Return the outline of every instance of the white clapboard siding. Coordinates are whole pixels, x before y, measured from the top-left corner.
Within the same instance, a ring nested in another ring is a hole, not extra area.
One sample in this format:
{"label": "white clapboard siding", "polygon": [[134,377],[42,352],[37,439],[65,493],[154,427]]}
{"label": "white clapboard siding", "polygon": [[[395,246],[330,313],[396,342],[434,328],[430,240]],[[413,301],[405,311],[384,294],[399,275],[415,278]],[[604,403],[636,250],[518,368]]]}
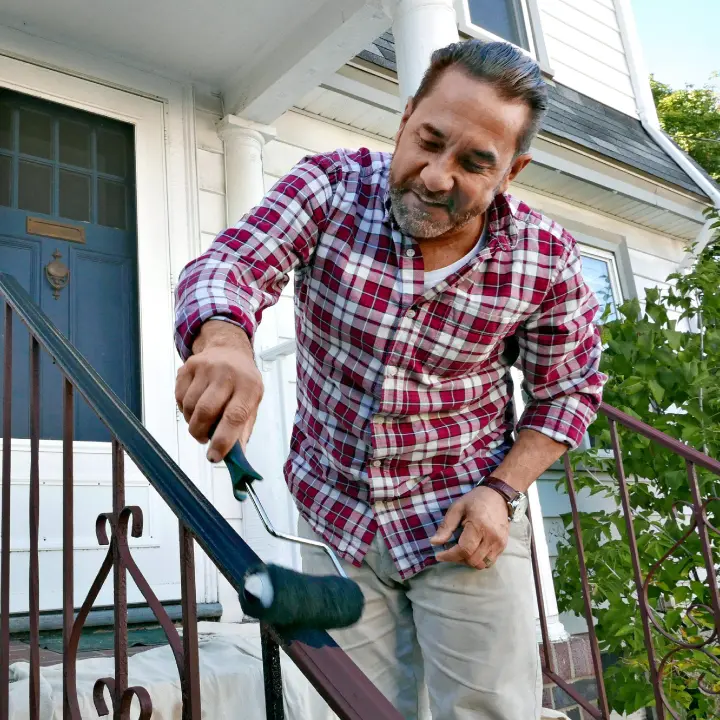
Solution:
{"label": "white clapboard siding", "polygon": [[637,116],[635,100],[622,38],[613,0],[539,0],[542,28],[551,66],[555,72],[555,80],[612,107],[632,115]]}
{"label": "white clapboard siding", "polygon": [[225,174],[223,144],[217,133],[216,126],[222,115],[222,102],[218,95],[197,92],[195,99],[196,159],[198,177],[199,213],[202,248],[207,248],[216,234],[225,229],[226,225]]}

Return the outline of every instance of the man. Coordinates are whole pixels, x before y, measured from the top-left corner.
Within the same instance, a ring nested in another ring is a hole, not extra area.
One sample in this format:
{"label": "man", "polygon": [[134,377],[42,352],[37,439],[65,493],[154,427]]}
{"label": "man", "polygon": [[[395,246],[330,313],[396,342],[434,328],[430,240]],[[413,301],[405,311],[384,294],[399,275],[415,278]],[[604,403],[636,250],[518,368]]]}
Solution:
{"label": "man", "polygon": [[[359,624],[334,636],[407,719],[419,717],[426,687],[434,720],[468,719],[527,720],[540,715],[536,686],[538,667],[525,493],[538,476],[570,447],[577,446],[598,408],[604,378],[599,372],[600,340],[592,323],[598,304],[582,279],[580,258],[572,237],[558,225],[506,194],[509,184],[531,160],[529,149],[547,106],[546,88],[536,63],[508,44],[467,41],[437,51],[415,97],[407,102],[393,154],[339,151],[304,159],[239,225],[221,234],[205,254],[186,268],[178,288],[177,343],[186,363],[177,377],[177,399],[194,437],[206,443],[210,427],[221,417],[207,456],[217,463],[238,438],[247,443],[262,394],[261,377],[253,361],[252,338],[263,310],[276,302],[293,269],[295,282],[299,408],[285,471],[301,516],[301,533],[320,536],[337,550],[366,596],[366,610]],[[529,400],[514,443],[510,367],[519,357]],[[332,571],[318,554],[305,553],[304,567],[311,572]]]}

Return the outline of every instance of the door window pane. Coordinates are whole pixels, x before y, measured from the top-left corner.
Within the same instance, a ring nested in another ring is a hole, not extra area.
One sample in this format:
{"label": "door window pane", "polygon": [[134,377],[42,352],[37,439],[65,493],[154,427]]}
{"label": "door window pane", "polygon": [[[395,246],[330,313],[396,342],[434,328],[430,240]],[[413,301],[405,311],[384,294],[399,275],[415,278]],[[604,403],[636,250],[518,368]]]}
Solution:
{"label": "door window pane", "polygon": [[52,170],[50,166],[24,161],[20,161],[19,165],[18,186],[18,208],[46,214],[52,214]]}
{"label": "door window pane", "polygon": [[9,106],[0,104],[0,148],[8,149],[11,150],[13,142],[12,133],[12,110]]}
{"label": "door window pane", "polygon": [[42,113],[21,109],[19,113],[20,123],[20,152],[42,158],[52,159],[52,124],[50,116]]}
{"label": "door window pane", "polygon": [[98,223],[105,226],[122,229],[126,229],[127,224],[126,217],[126,189],[124,185],[100,178],[98,180]]}
{"label": "door window pane", "polygon": [[59,125],[59,158],[61,163],[73,165],[85,168],[91,168],[91,148],[90,144],[91,136],[89,127],[82,124],[65,120],[60,120]]}
{"label": "door window pane", "polygon": [[91,185],[89,176],[60,169],[59,180],[59,214],[63,217],[80,221],[90,221],[90,189]]}
{"label": "door window pane", "polygon": [[605,259],[586,255],[582,255],[582,260],[583,276],[587,284],[595,294],[600,304],[600,308],[598,317],[601,316],[607,306],[610,305],[611,309],[611,315],[607,318],[610,320],[617,318],[617,300],[613,286],[611,262]]}
{"label": "door window pane", "polygon": [[11,186],[12,160],[10,157],[0,155],[0,205],[5,206],[11,206]]}
{"label": "door window pane", "polygon": [[468,4],[469,8],[470,19],[473,24],[503,39],[527,49],[528,45],[524,29],[522,10],[519,0],[469,0]]}
{"label": "door window pane", "polygon": [[97,168],[98,172],[122,177],[126,176],[126,142],[124,137],[118,133],[113,132],[102,129],[97,132]]}

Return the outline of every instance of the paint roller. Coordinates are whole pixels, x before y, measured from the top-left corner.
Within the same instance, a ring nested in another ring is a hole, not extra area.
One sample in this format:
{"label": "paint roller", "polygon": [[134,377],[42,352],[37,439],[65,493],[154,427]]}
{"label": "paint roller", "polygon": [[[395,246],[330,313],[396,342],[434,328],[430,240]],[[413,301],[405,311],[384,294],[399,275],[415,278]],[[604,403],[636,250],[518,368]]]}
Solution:
{"label": "paint roller", "polygon": [[273,526],[253,487],[254,481],[263,479],[248,462],[238,441],[224,459],[230,474],[234,496],[240,503],[250,498],[267,532],[278,539],[323,550],[328,555],[338,575],[314,576],[308,575],[275,565],[261,563],[248,569],[244,579],[240,600],[243,611],[250,616],[279,628],[330,630],[349,626],[359,621],[364,605],[363,595],[358,585],[348,577],[334,551],[323,542],[303,538],[280,532]]}

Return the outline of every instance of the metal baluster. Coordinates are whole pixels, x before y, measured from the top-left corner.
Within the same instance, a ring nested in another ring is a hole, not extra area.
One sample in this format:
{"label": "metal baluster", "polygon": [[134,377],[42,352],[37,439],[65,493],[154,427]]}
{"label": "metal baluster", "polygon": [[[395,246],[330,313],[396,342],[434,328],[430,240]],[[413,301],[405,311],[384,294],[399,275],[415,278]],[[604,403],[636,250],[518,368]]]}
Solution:
{"label": "metal baluster", "polygon": [[656,661],[648,609],[646,603],[638,548],[634,530],[633,518],[623,461],[616,421],[610,418],[609,426],[619,485],[621,499],[627,531],[638,601],[643,627],[644,636],[649,665],[649,673],[654,692],[656,706],[657,720],[665,720],[665,709],[662,697]]}
{"label": "metal baluster", "polygon": [[9,711],[9,636],[10,592],[10,530],[11,514],[10,510],[11,496],[11,442],[12,424],[11,420],[12,404],[12,340],[13,320],[11,307],[5,303],[5,321],[4,325],[5,337],[3,384],[3,442],[2,465],[2,523],[0,531],[0,720],[7,720]]}
{"label": "metal baluster", "polygon": [[74,695],[75,676],[73,671],[75,658],[71,658],[71,650],[69,644],[74,621],[74,537],[73,476],[74,406],[74,389],[70,381],[64,378],[63,383],[63,553],[63,720],[74,720],[71,702],[71,687]]}
{"label": "metal baluster", "polygon": [[183,669],[181,675],[182,703],[182,720],[195,720],[201,717],[201,701],[199,671],[197,616],[197,601],[195,575],[194,550],[194,539],[180,520],[179,527],[181,582],[182,619],[183,631]]}
{"label": "metal baluster", "polygon": [[707,581],[711,596],[711,603],[714,616],[715,630],[720,636],[720,597],[718,588],[717,571],[712,552],[712,548],[708,534],[707,521],[701,497],[695,464],[688,460],[686,465],[693,502],[693,508],[704,559],[707,573]]}
{"label": "metal baluster", "polygon": [[[128,686],[128,635],[127,612],[127,579],[125,566],[118,549],[117,537],[112,537],[114,598],[114,660],[115,666],[114,689],[114,720],[129,720],[129,706],[124,713],[121,700]],[[125,505],[124,450],[114,437],[112,443],[112,478],[113,512],[116,524]],[[119,526],[117,532],[121,532]]]}
{"label": "metal baluster", "polygon": [[279,647],[267,626],[261,623],[261,640],[266,710],[266,720],[284,720],[284,710],[282,680]]}
{"label": "metal baluster", "polygon": [[544,605],[544,599],[538,559],[532,523],[532,518],[530,506],[528,504],[527,515],[531,528],[531,557],[540,624],[541,628],[542,644],[542,651],[545,663],[545,671],[554,672],[554,667],[550,650],[550,639],[546,613]]}
{"label": "metal baluster", "polygon": [[593,665],[595,676],[597,681],[598,699],[599,707],[603,720],[609,720],[610,712],[604,680],[601,658],[594,622],[592,608],[592,601],[581,529],[581,524],[577,504],[577,498],[572,467],[570,461],[569,454],[565,453],[563,458],[569,498],[571,506],[572,519],[578,557],[578,562],[581,578],[586,619],[588,627],[588,635],[590,640]]}
{"label": "metal baluster", "polygon": [[40,346],[33,336],[30,342],[30,445],[31,452],[29,508],[30,548],[29,583],[30,595],[29,601],[30,649],[30,672],[29,695],[30,720],[40,720],[40,654],[39,615],[39,515],[40,493],[39,466],[40,414]]}

